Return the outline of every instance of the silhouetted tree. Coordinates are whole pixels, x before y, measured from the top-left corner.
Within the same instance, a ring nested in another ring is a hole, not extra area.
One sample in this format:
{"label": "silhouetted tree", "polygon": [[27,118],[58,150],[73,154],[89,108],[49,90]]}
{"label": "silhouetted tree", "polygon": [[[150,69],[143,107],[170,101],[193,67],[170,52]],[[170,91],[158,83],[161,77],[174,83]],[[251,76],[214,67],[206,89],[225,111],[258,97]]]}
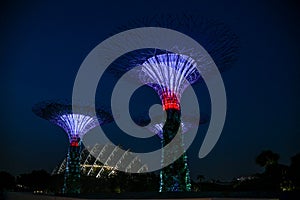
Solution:
{"label": "silhouetted tree", "polygon": [[45,190],[49,188],[50,178],[50,174],[44,170],[39,170],[35,171],[35,170],[28,174],[21,174],[17,179],[18,184],[20,184],[27,187],[30,190]]}
{"label": "silhouetted tree", "polygon": [[192,191],[196,191],[197,192],[202,190],[202,183],[205,179],[206,178],[202,175],[198,175],[197,178],[198,183],[197,181],[197,183],[193,182],[192,183]]}
{"label": "silhouetted tree", "polygon": [[298,188],[300,191],[300,153],[296,154],[295,156],[291,157],[290,174],[290,176],[293,182]]}
{"label": "silhouetted tree", "polygon": [[50,181],[48,189],[52,192],[57,193],[61,193],[62,191],[64,180],[64,174],[55,174],[57,175],[53,175],[50,177]]}
{"label": "silhouetted tree", "polygon": [[256,163],[261,166],[266,168],[264,172],[261,176],[261,184],[264,185],[264,188],[270,190],[274,190],[278,191],[283,189],[288,182],[288,176],[289,167],[278,163],[278,162],[280,155],[269,150],[265,151],[262,151],[256,158]]}
{"label": "silhouetted tree", "polygon": [[277,164],[280,156],[278,156],[280,155],[269,150],[265,150],[267,151],[262,151],[256,158],[256,163],[261,166],[266,168],[271,165],[276,164]]}
{"label": "silhouetted tree", "polygon": [[7,172],[1,171],[0,174],[0,191],[5,190],[10,190],[14,188],[15,186],[15,180],[14,176],[13,176]]}
{"label": "silhouetted tree", "polygon": [[201,182],[206,178],[202,175],[198,175],[197,178],[198,182]]}

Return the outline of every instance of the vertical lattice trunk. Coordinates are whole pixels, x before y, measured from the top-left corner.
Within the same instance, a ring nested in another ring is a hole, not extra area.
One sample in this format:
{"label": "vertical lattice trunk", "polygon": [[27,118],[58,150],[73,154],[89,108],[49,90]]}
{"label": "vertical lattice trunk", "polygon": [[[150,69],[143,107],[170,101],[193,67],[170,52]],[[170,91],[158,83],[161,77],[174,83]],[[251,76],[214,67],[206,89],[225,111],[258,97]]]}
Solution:
{"label": "vertical lattice trunk", "polygon": [[[191,189],[189,170],[188,169],[186,152],[175,161],[171,164],[162,169],[160,175],[160,192],[167,192],[186,191],[190,191]],[[166,109],[167,114],[167,118],[163,128],[163,136],[162,145],[165,146],[174,139],[177,132],[179,132],[180,136],[175,143],[179,144],[170,149],[170,151],[163,151],[162,158],[163,164],[167,160],[174,160],[174,153],[180,151],[184,151],[183,146],[183,137],[179,130],[181,127],[181,114],[180,110],[174,109]]]}
{"label": "vertical lattice trunk", "polygon": [[80,157],[81,147],[80,142],[76,141],[77,142],[71,142],[70,146],[69,147],[67,159],[67,164],[65,173],[65,177],[64,184],[63,193],[70,194],[79,194],[80,192]]}

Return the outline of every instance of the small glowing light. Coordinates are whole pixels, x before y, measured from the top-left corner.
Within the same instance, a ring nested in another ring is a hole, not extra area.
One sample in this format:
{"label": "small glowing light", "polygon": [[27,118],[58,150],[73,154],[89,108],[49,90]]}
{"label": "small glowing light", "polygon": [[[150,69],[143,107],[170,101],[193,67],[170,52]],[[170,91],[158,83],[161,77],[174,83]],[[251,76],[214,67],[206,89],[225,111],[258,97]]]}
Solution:
{"label": "small glowing light", "polygon": [[178,100],[175,94],[173,93],[166,93],[165,91],[162,95],[162,99],[163,107],[164,110],[173,109],[180,110],[180,105]]}

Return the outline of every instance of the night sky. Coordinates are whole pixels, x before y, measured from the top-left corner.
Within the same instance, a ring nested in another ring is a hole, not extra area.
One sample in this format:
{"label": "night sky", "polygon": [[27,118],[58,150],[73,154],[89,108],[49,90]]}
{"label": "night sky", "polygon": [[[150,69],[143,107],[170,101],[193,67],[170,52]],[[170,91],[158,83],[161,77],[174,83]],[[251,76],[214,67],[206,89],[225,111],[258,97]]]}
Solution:
{"label": "night sky", "polygon": [[[208,125],[201,126],[195,140],[188,151],[190,169],[193,178],[200,174],[208,178],[230,180],[234,177],[262,172],[261,168],[255,164],[255,157],[263,150],[269,149],[281,155],[280,162],[288,165],[290,157],[300,152],[300,104],[300,21],[298,4],[287,1],[187,1],[140,1],[90,1],[82,3],[53,1],[34,1],[27,3],[12,1],[2,4],[0,10],[1,19],[0,56],[1,120],[0,171],[5,170],[15,175],[37,169],[45,169],[50,172],[66,155],[68,144],[67,136],[61,129],[45,120],[39,118],[32,113],[31,108],[37,102],[50,99],[71,99],[73,84],[78,70],[83,60],[94,47],[111,35],[117,33],[117,28],[133,20],[167,12],[171,14],[182,13],[197,14],[204,17],[221,21],[230,27],[240,38],[240,50],[238,59],[231,68],[222,74],[227,94],[228,108],[226,122],[220,139],[209,155],[202,159],[198,159],[198,152]],[[147,87],[139,89],[132,98],[137,108],[147,108],[153,103],[159,103],[159,98]],[[205,86],[198,84],[193,88],[203,95],[200,103],[201,109],[209,113],[209,100]],[[120,134],[113,123],[104,128],[110,132],[111,138],[118,138]],[[107,74],[104,85],[107,89],[104,93],[109,95],[110,81],[115,82],[114,77]],[[145,148],[151,149],[160,143],[157,138]],[[145,101],[140,93],[146,95],[147,99],[154,99]]]}

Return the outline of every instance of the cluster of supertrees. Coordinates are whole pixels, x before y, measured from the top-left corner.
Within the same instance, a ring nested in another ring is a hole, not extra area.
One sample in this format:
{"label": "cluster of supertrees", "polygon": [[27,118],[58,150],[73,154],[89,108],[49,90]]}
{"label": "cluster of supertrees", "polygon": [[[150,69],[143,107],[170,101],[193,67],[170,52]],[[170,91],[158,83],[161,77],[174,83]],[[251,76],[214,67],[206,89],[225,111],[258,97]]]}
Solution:
{"label": "cluster of supertrees", "polygon": [[[203,56],[188,47],[178,47],[174,43],[174,48],[178,53],[174,53],[171,49],[167,50],[161,49],[142,49],[130,52],[122,56],[112,64],[109,71],[118,77],[137,66],[142,66],[141,70],[137,71],[136,80],[149,86],[154,89],[159,96],[164,110],[166,114],[166,120],[156,124],[151,130],[157,134],[161,140],[162,146],[166,146],[174,139],[177,132],[187,132],[193,126],[198,126],[199,122],[192,124],[181,120],[181,107],[180,102],[182,94],[188,86],[197,82],[202,82],[201,74],[209,71],[205,65],[200,65],[201,73],[198,71],[199,63],[204,60]],[[134,21],[129,25],[122,29],[128,29],[140,27],[161,27],[173,29],[181,32],[191,37],[204,47],[214,61],[221,72],[227,69],[236,59],[239,46],[239,42],[237,36],[233,33],[222,23],[193,16],[187,15],[160,15],[155,17],[142,19],[138,21]],[[82,106],[82,113],[72,113],[72,106],[69,104],[65,104],[54,102],[47,102],[36,105],[33,110],[37,115],[48,120],[64,129],[68,135],[70,143],[65,169],[65,181],[64,192],[69,193],[80,193],[79,183],[80,173],[80,164],[81,138],[90,130],[98,125],[103,125],[112,121],[112,116],[107,112],[102,109],[97,109],[97,116],[91,116],[89,107]],[[184,152],[179,158],[171,164],[163,168],[160,173],[160,192],[179,191],[191,191],[190,176],[187,161],[187,156],[184,150],[183,134],[180,134],[178,146],[173,147],[170,152],[163,151],[161,159],[163,163],[173,155],[172,153],[177,151]],[[93,167],[91,167],[88,173],[92,173]],[[157,84],[148,84],[153,82]],[[115,167],[117,170],[117,163]]]}

